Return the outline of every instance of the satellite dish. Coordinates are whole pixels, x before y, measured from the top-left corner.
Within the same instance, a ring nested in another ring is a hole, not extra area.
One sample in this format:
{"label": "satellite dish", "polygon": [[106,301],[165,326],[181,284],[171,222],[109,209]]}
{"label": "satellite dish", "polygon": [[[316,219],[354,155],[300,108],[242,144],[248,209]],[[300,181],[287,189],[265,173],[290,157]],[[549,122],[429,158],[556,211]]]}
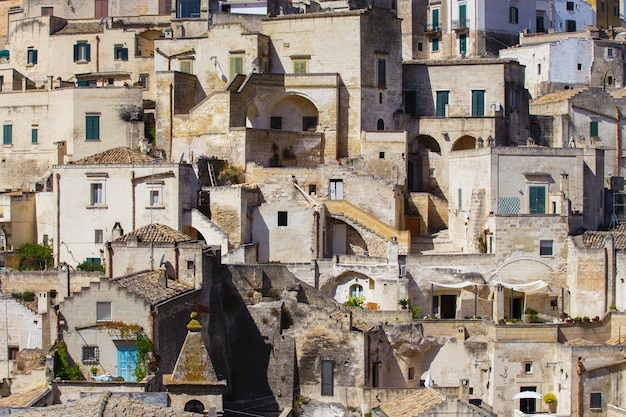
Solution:
{"label": "satellite dish", "polygon": [[159,268],[161,268],[164,264],[165,266],[165,254],[162,254],[159,264]]}

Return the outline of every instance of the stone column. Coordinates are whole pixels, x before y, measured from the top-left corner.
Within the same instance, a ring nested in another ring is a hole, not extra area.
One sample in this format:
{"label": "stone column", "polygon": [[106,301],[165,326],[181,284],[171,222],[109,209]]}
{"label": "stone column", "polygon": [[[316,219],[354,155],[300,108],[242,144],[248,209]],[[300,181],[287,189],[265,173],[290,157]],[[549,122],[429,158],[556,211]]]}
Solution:
{"label": "stone column", "polygon": [[504,288],[501,284],[494,287],[493,308],[493,320],[497,323],[500,319],[504,319],[504,311],[505,313],[504,304]]}

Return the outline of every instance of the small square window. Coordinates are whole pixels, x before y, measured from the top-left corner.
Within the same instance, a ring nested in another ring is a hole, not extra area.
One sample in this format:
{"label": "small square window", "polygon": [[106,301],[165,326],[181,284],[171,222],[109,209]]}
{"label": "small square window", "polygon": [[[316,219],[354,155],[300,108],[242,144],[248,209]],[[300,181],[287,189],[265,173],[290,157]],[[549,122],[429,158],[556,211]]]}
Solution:
{"label": "small square window", "polygon": [[54,11],[54,8],[52,7],[41,7],[41,16],[52,16]]}
{"label": "small square window", "polygon": [[577,66],[578,71],[581,71],[582,69],[582,64],[580,63],[578,63]]}
{"label": "small square window", "polygon": [[103,230],[101,229],[96,229],[94,232],[94,242],[97,243],[103,243]]}
{"label": "small square window", "polygon": [[415,368],[413,367],[409,367],[408,370],[408,379],[409,381],[413,381],[415,378]]}
{"label": "small square window", "polygon": [[74,48],[74,62],[90,62],[90,44],[85,41],[75,43]]}
{"label": "small square window", "polygon": [[83,364],[98,364],[99,362],[99,350],[98,346],[83,346],[82,349],[82,360]]}
{"label": "small square window", "polygon": [[379,152],[379,159],[384,159],[385,157],[385,152]]}
{"label": "small square window", "polygon": [[278,214],[278,226],[287,226],[288,224],[288,212],[284,211],[279,211]]}
{"label": "small square window", "polygon": [[114,60],[118,60],[127,61],[128,59],[128,48],[124,47],[121,45],[116,45],[114,48]]}
{"label": "small square window", "polygon": [[193,74],[192,73],[192,61],[188,59],[184,60],[184,59],[180,60],[179,61],[179,71],[183,73]]}
{"label": "small square window", "polygon": [[150,206],[156,206],[160,204],[160,198],[159,191],[157,190],[150,190]]}
{"label": "small square window", "polygon": [[419,43],[417,44],[418,50],[419,52],[423,51],[423,43],[421,42],[417,42]]}
{"label": "small square window", "polygon": [[307,60],[294,60],[293,63],[293,70],[294,74],[306,74],[307,72]]}
{"label": "small square window", "polygon": [[278,130],[282,129],[282,117],[278,116],[273,116],[271,117],[270,118],[270,128],[273,129],[278,129]]}
{"label": "small square window", "polygon": [[316,195],[316,184],[309,184],[308,187],[309,195]]}
{"label": "small square window", "polygon": [[195,266],[193,260],[188,260],[187,263],[187,269],[189,270],[193,270]]}
{"label": "small square window", "polygon": [[525,372],[526,373],[528,374],[533,372],[533,363],[531,362],[525,362],[524,366]]}
{"label": "small square window", "polygon": [[96,320],[99,321],[112,321],[112,309],[111,302],[97,302],[96,305]]}
{"label": "small square window", "polygon": [[141,87],[143,87],[143,89],[148,90],[149,88],[149,75],[145,74],[143,74],[139,76],[138,82]]}
{"label": "small square window", "polygon": [[19,353],[19,347],[17,346],[8,346],[8,356],[10,360],[16,360]]}
{"label": "small square window", "polygon": [[553,240],[540,240],[540,256],[553,256]]}
{"label": "small square window", "polygon": [[32,48],[28,48],[27,53],[27,65],[33,65],[37,64],[37,50],[31,47]]}
{"label": "small square window", "polygon": [[428,173],[428,174],[430,178],[434,178],[435,176],[435,169],[433,168],[429,168]]}
{"label": "small square window", "polygon": [[590,396],[590,408],[595,409],[601,409],[602,407],[602,394],[600,393],[591,393]]}
{"label": "small square window", "polygon": [[573,11],[574,9],[574,2],[572,1],[567,1],[566,5],[566,9],[569,11]]}
{"label": "small square window", "polygon": [[609,58],[613,58],[614,56],[614,49],[612,48],[607,48],[606,53],[607,51],[607,57]]}

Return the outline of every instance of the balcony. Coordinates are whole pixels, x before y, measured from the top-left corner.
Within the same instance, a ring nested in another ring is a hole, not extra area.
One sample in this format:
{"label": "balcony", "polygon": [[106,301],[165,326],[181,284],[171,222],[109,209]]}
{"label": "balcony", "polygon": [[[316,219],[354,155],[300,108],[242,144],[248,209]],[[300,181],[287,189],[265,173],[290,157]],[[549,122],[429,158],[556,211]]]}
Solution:
{"label": "balcony", "polygon": [[442,30],[442,28],[439,23],[435,23],[437,24],[425,24],[424,27],[424,34],[429,36],[433,36],[441,34]]}
{"label": "balcony", "polygon": [[468,19],[458,19],[456,20],[452,20],[452,29],[457,32],[461,32],[468,31],[469,29],[470,20]]}

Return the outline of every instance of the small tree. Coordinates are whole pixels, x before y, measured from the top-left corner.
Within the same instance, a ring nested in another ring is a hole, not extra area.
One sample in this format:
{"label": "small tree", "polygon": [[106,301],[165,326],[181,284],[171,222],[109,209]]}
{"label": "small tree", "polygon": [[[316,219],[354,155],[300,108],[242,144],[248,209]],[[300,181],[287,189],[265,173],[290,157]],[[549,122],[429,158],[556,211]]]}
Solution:
{"label": "small tree", "polygon": [[52,247],[44,245],[34,244],[31,243],[23,245],[19,250],[20,258],[20,269],[25,270],[43,270],[47,269],[53,265],[53,254]]}
{"label": "small tree", "polygon": [[355,296],[349,296],[348,300],[343,304],[346,306],[354,306],[361,307],[365,300],[364,296],[359,297]]}

